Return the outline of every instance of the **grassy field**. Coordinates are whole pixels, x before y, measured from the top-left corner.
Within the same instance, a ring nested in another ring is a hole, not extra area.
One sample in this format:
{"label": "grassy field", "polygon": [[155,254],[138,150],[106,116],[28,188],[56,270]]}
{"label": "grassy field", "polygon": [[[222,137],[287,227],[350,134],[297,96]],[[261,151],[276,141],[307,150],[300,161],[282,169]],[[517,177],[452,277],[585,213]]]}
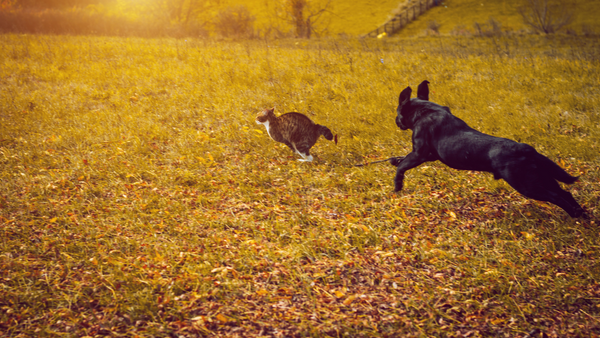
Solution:
{"label": "grassy field", "polygon": [[[334,39],[221,42],[194,40],[0,35],[0,330],[6,336],[117,336],[148,337],[345,336],[349,337],[500,336],[594,336],[600,334],[600,240],[598,236],[600,185],[600,43],[597,38],[550,36],[498,37],[487,39],[452,37],[375,40]],[[356,168],[353,164],[407,154],[411,148],[411,132],[399,130],[394,123],[398,93],[409,84],[414,88],[424,79],[431,81],[431,100],[450,107],[453,113],[481,131],[529,143],[581,180],[567,188],[592,216],[592,220],[573,220],[556,206],[523,198],[503,181],[493,181],[491,174],[451,170],[436,162],[408,171],[402,194],[392,193],[394,170],[388,163]],[[321,139],[313,149],[314,163],[301,163],[283,144],[276,144],[254,120],[258,111],[275,106],[277,114],[296,110],[331,128],[340,137],[338,145]]]}

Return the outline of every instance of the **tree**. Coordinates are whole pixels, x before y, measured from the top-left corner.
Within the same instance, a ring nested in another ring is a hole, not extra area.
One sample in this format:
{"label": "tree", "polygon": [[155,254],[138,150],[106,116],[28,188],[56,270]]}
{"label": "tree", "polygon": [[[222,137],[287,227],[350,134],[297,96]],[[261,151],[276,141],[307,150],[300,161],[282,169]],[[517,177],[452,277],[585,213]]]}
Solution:
{"label": "tree", "polygon": [[149,16],[159,19],[168,19],[171,23],[182,24],[187,24],[201,14],[213,6],[213,1],[207,0],[151,0],[144,3],[145,10]]}
{"label": "tree", "polygon": [[15,9],[17,1],[15,0],[0,0],[0,12],[8,12]]}
{"label": "tree", "polygon": [[296,37],[303,38],[310,38],[312,34],[317,32],[317,27],[323,27],[323,22],[331,12],[331,0],[286,0],[281,2],[281,4],[277,9],[277,16],[281,19],[289,23],[293,26]]}
{"label": "tree", "polygon": [[84,7],[93,4],[101,3],[101,0],[36,0],[0,0],[0,6],[5,3],[12,4],[17,8],[27,8],[46,9],[63,8]]}
{"label": "tree", "polygon": [[222,36],[231,37],[251,37],[254,33],[253,25],[255,18],[245,5],[238,5],[236,6],[231,6],[219,11],[216,17],[215,24],[216,29]]}
{"label": "tree", "polygon": [[575,2],[568,0],[522,0],[523,4],[519,10],[525,24],[531,26],[534,30],[548,34],[556,32],[573,21],[575,10]]}

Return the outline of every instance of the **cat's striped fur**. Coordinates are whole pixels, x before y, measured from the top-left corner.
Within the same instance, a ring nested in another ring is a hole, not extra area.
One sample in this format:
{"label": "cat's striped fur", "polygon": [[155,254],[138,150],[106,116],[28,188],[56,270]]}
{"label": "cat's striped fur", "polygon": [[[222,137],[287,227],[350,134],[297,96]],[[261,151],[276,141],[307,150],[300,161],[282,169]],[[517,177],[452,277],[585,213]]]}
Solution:
{"label": "cat's striped fur", "polygon": [[313,159],[309,152],[310,149],[316,142],[321,134],[328,140],[333,140],[334,136],[329,128],[315,123],[306,116],[296,112],[292,112],[284,114],[278,117],[274,113],[274,107],[259,113],[256,119],[256,123],[265,125],[269,136],[274,140],[285,144],[293,151],[303,157],[298,161],[312,161]]}

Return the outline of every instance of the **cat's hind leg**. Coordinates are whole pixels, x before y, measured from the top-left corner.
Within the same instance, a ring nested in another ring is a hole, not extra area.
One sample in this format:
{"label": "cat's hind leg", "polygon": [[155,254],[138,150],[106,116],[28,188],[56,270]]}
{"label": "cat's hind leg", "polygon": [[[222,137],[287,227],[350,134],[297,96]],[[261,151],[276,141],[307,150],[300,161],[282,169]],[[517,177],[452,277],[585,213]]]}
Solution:
{"label": "cat's hind leg", "polygon": [[297,152],[297,150],[293,144],[287,141],[283,141],[282,143],[283,143],[290,148],[293,152]]}
{"label": "cat's hind leg", "polygon": [[313,160],[313,156],[311,154],[310,156],[309,150],[310,148],[303,145],[302,144],[298,145],[294,144],[294,147],[297,153],[301,156],[302,156],[302,159],[299,159],[299,161],[304,162],[310,162]]}
{"label": "cat's hind leg", "polygon": [[312,162],[313,160],[313,156],[309,154],[303,154],[299,152],[298,153],[304,158],[302,159],[298,159],[298,161],[305,162]]}

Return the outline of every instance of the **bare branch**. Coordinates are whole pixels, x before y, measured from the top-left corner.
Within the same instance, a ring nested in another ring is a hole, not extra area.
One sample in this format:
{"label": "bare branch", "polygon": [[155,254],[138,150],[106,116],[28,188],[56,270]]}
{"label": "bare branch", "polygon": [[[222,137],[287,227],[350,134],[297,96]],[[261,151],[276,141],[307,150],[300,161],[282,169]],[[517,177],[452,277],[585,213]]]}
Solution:
{"label": "bare branch", "polygon": [[533,28],[534,30],[548,34],[554,33],[572,22],[574,18],[575,9],[575,5],[574,1],[566,0],[522,0],[522,5],[519,10],[525,24]]}

